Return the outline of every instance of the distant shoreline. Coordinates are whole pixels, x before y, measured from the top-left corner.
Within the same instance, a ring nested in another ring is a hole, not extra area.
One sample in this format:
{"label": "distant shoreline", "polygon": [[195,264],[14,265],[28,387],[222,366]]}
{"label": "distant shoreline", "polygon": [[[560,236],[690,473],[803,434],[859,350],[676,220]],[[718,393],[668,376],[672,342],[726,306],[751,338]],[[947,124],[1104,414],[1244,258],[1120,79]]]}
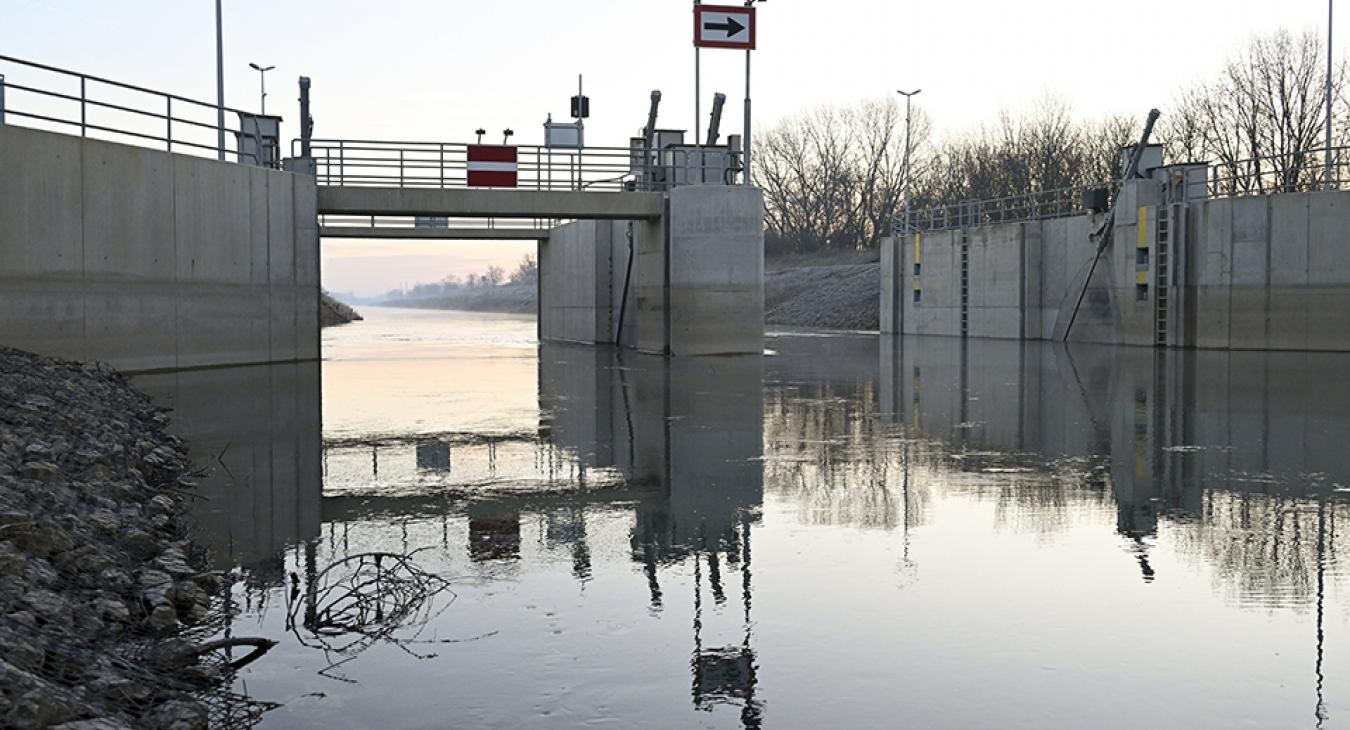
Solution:
{"label": "distant shoreline", "polygon": [[[874,331],[879,329],[880,287],[880,268],[877,262],[865,262],[807,266],[795,266],[767,271],[765,277],[765,322],[770,325],[852,331]],[[459,289],[450,293],[421,298],[381,301],[371,306],[420,309],[519,314],[537,314],[536,285],[532,283]]]}

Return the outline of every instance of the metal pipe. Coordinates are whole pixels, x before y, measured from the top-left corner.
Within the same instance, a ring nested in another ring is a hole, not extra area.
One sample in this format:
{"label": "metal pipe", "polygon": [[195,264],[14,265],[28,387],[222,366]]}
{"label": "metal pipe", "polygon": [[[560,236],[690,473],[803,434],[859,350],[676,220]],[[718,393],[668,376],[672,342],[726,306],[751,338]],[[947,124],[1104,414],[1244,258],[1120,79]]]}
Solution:
{"label": "metal pipe", "polygon": [[311,148],[313,129],[313,120],[310,114],[310,78],[302,75],[299,79],[300,95],[299,102],[300,106],[301,146],[301,157],[309,159],[312,155]]}
{"label": "metal pipe", "polygon": [[655,130],[662,93],[658,90],[653,90],[650,95],[650,103],[646,126],[643,130],[644,143],[642,153],[644,157],[643,164],[645,181],[649,187],[652,182],[652,167],[656,160],[653,151]]}
{"label": "metal pipe", "polygon": [[82,75],[80,78],[80,121],[81,137],[86,136],[87,132],[86,103],[87,96],[86,91],[86,80]]}
{"label": "metal pipe", "polygon": [[0,73],[0,125],[5,124],[5,76]]}
{"label": "metal pipe", "polygon": [[720,125],[724,106],[726,99],[725,94],[719,92],[714,95],[712,110],[710,117],[709,125],[705,141],[707,146],[715,146],[720,135]]}
{"label": "metal pipe", "polygon": [[217,93],[218,160],[225,161],[224,80],[223,49],[222,11],[222,0],[216,0],[215,6],[216,16]]}

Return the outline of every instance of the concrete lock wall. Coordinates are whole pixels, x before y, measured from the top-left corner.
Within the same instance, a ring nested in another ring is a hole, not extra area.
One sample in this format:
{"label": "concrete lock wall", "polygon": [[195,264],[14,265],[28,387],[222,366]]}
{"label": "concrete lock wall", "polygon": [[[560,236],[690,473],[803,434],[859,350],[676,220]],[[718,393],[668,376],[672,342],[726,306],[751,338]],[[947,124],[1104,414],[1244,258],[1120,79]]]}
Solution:
{"label": "concrete lock wall", "polygon": [[[682,355],[760,353],[763,346],[763,206],[759,190],[734,186],[694,186],[672,190],[667,196],[665,215],[658,221],[579,221],[557,228],[540,247],[540,339],[595,343],[619,343],[647,352]],[[631,227],[633,259],[626,304],[624,299]]]}
{"label": "concrete lock wall", "polygon": [[928,233],[883,241],[882,332],[961,336],[961,247],[965,236],[968,296],[965,311],[967,336],[1012,339],[1054,339],[1062,335],[1082,293],[1068,336],[1073,341],[1150,346],[1160,341],[1169,346],[1223,349],[1350,350],[1350,191],[1214,199],[1163,205],[1160,185],[1142,180],[1122,187],[1112,241],[1092,269],[1095,245],[1089,237],[1105,220],[1101,214]]}
{"label": "concrete lock wall", "polygon": [[293,174],[12,126],[0,126],[0,344],[71,359],[104,361],[120,369],[138,371],[317,359],[319,270],[315,180]]}

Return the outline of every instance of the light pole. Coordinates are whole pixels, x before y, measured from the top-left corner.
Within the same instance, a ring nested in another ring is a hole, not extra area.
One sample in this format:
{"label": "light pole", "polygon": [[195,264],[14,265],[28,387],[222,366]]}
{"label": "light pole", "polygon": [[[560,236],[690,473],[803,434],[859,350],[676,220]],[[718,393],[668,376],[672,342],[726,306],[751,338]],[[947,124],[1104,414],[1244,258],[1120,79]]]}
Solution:
{"label": "light pole", "polygon": [[261,104],[260,112],[261,116],[266,114],[266,98],[267,94],[265,88],[265,73],[276,68],[272,66],[263,67],[255,63],[250,62],[249,65],[252,69],[258,71],[260,75]]}
{"label": "light pole", "polygon": [[908,92],[901,90],[896,91],[906,98],[905,135],[903,161],[903,186],[904,206],[903,211],[904,232],[908,234],[910,226],[910,161],[911,139],[911,109],[912,97],[921,93],[921,88]]}
{"label": "light pole", "polygon": [[1333,34],[1332,24],[1334,4],[1334,0],[1328,0],[1327,49],[1327,64],[1325,84],[1325,103],[1326,107],[1324,165],[1324,183],[1326,191],[1333,189],[1332,174],[1332,129],[1333,121],[1332,96],[1333,50],[1332,42]]}
{"label": "light pole", "polygon": [[[743,183],[746,187],[751,185],[751,137],[752,133],[751,114],[751,50],[747,48],[745,66],[745,89],[743,131]],[[768,0],[745,0],[745,7],[751,7],[757,2],[764,2]]]}
{"label": "light pole", "polygon": [[224,109],[224,83],[223,50],[222,15],[221,0],[216,0],[215,6],[216,20],[217,84],[218,138],[218,160],[225,161],[225,132]]}

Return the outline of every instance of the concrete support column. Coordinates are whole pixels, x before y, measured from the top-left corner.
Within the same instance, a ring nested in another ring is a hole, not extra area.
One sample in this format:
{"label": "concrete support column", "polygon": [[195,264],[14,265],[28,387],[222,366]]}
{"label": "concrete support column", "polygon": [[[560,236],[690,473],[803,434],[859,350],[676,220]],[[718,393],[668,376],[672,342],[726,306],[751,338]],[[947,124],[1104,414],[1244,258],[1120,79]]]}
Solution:
{"label": "concrete support column", "polygon": [[758,189],[741,186],[692,186],[673,189],[668,195],[666,275],[666,353],[676,355],[760,354],[763,350],[764,324],[764,260],[763,195]]}
{"label": "concrete support column", "polygon": [[881,239],[880,246],[880,259],[881,295],[879,327],[882,334],[893,334],[902,332],[903,310],[903,303],[901,290],[903,253],[898,247],[903,238],[892,236]]}
{"label": "concrete support column", "polygon": [[657,354],[680,355],[761,354],[763,347],[763,195],[756,189],[739,186],[691,186],[670,191],[660,220],[632,222],[632,270],[629,274],[628,221],[580,221],[555,229],[547,242],[540,244],[539,330],[541,339],[613,344],[619,337],[622,317],[622,345]]}

